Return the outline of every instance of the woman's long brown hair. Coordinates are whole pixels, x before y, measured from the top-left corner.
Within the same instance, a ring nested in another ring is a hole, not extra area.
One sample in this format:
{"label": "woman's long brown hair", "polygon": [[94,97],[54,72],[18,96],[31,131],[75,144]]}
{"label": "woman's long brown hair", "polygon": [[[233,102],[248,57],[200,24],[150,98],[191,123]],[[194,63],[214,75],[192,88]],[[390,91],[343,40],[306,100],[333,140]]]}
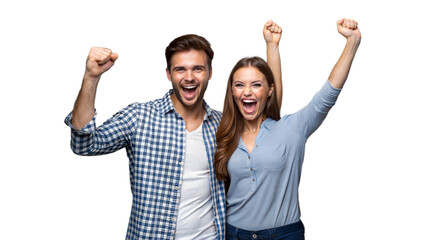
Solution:
{"label": "woman's long brown hair", "polygon": [[[237,62],[231,72],[228,80],[226,94],[224,104],[223,115],[216,134],[217,150],[214,157],[214,165],[216,177],[220,180],[224,180],[227,186],[229,186],[230,180],[227,168],[228,162],[238,145],[244,126],[244,118],[240,112],[233,98],[232,91],[233,78],[236,71],[241,68],[246,67],[255,67],[264,75],[269,86],[273,85],[274,81],[273,75],[271,70],[265,61],[259,57],[251,57],[249,58],[244,58]],[[280,120],[280,110],[278,107],[276,92],[273,90],[272,96],[268,97],[266,106],[263,112],[264,117]]]}

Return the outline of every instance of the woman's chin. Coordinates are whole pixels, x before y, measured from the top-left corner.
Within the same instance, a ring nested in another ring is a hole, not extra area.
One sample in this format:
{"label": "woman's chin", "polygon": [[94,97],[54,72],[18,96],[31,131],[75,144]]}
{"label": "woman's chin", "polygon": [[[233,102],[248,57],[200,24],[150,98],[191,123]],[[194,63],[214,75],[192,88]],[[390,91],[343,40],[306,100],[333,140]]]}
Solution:
{"label": "woman's chin", "polygon": [[245,120],[248,121],[253,121],[259,118],[260,117],[256,114],[250,114],[244,113],[242,114]]}

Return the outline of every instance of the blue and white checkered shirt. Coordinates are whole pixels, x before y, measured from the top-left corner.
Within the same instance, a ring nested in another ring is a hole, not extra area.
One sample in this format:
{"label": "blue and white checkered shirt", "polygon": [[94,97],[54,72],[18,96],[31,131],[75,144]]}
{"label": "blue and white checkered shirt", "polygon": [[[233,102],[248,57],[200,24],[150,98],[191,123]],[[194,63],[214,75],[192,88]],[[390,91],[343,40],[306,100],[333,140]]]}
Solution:
{"label": "blue and white checkered shirt", "polygon": [[[185,153],[185,121],[175,110],[170,97],[172,89],[163,98],[145,103],[134,103],[123,109],[108,120],[101,127],[96,128],[95,121],[96,116],[81,130],[75,130],[71,124],[72,113],[66,117],[65,123],[72,128],[71,141],[71,148],[77,155],[98,155],[110,153],[126,147],[129,162],[131,186],[133,201],[126,239],[173,239],[176,228],[177,212],[179,206],[180,194],[183,172],[183,165]],[[214,173],[213,158],[216,149],[215,140],[215,134],[221,118],[221,113],[212,109],[204,102],[206,113],[203,123],[203,137],[208,159],[210,174],[210,183],[218,239],[224,239],[225,217],[225,192],[223,182],[217,180]]]}

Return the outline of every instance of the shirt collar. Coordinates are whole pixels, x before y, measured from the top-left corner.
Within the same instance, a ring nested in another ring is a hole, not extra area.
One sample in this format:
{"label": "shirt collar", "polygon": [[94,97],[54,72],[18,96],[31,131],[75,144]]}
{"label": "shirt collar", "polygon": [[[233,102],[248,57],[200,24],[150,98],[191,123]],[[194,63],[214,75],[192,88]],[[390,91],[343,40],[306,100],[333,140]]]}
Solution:
{"label": "shirt collar", "polygon": [[[170,89],[163,97],[160,101],[158,106],[161,113],[162,114],[164,115],[170,112],[175,112],[177,115],[177,112],[174,107],[173,103],[171,99],[171,95],[173,94],[173,89]],[[206,102],[207,101],[203,100],[203,104],[206,111],[206,113],[204,119],[205,120],[207,120],[207,118],[211,117],[212,113],[212,110]]]}
{"label": "shirt collar", "polygon": [[[274,120],[270,118],[266,118],[261,124],[259,132],[257,137],[256,138],[256,142],[259,138],[260,139],[263,137],[260,135],[264,134],[264,130],[262,130],[263,128],[269,131],[271,129],[274,122]],[[244,150],[248,152],[247,148],[244,142],[240,136],[240,139],[237,147]]]}
{"label": "shirt collar", "polygon": [[269,118],[268,118],[264,120],[261,125],[261,129],[263,127],[269,131],[270,130],[272,125],[274,121],[273,119]]}

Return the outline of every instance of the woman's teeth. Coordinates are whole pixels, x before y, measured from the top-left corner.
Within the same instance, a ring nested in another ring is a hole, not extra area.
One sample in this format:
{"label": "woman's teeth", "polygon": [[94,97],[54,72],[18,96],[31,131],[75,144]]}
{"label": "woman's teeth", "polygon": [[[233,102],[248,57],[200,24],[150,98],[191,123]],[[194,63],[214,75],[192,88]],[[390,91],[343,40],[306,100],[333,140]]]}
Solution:
{"label": "woman's teeth", "polygon": [[243,104],[243,108],[245,112],[251,114],[249,113],[253,113],[256,110],[257,102],[256,100],[250,99],[246,99],[242,100]]}

